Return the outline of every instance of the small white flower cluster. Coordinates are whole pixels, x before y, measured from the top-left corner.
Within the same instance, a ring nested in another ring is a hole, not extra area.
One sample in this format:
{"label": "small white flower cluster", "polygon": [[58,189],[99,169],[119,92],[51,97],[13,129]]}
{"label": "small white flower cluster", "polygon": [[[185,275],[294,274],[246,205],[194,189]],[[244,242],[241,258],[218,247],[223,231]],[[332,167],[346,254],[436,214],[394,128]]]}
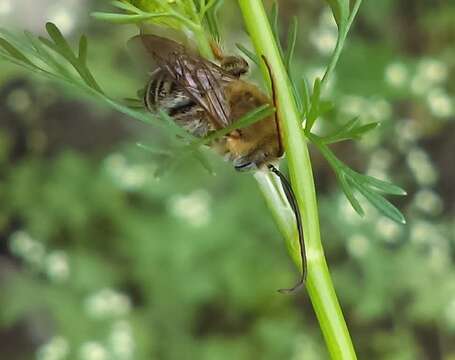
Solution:
{"label": "small white flower cluster", "polygon": [[424,97],[429,110],[436,118],[448,118],[454,115],[454,103],[443,87],[448,78],[449,71],[447,65],[443,62],[435,59],[425,58],[418,63],[415,73],[412,76],[404,63],[394,62],[388,65],[385,70],[385,80],[388,85],[395,88],[409,89],[413,95]]}
{"label": "small white flower cluster", "polygon": [[360,258],[364,257],[367,253],[369,249],[370,245],[368,239],[362,234],[354,234],[348,238],[347,245],[346,245],[348,253],[353,257]]}
{"label": "small white flower cluster", "polygon": [[61,250],[57,250],[46,252],[46,250],[42,243],[34,239],[26,232],[21,230],[13,233],[9,239],[9,246],[12,253],[16,256],[21,259],[34,270],[44,272],[51,281],[58,283],[64,282],[69,278],[70,272],[69,260],[67,254]]}
{"label": "small white flower cluster", "polygon": [[388,218],[381,216],[376,222],[376,231],[381,237],[385,242],[392,243],[396,242],[399,238],[402,232],[402,228],[400,225]]}
{"label": "small white flower cluster", "polygon": [[131,307],[131,302],[128,296],[108,288],[104,288],[88,296],[85,302],[85,308],[88,315],[95,319],[100,319],[121,317],[130,313]]}
{"label": "small white flower cluster", "polygon": [[322,55],[327,56],[331,54],[335,48],[337,43],[338,31],[336,23],[331,11],[327,7],[322,13],[319,22],[318,27],[315,28],[310,35],[310,41],[317,51]]}
{"label": "small white flower cluster", "polygon": [[0,3],[0,18],[8,16],[12,11],[13,9],[13,1],[11,0],[2,0]]}
{"label": "small white flower cluster", "polygon": [[344,114],[349,117],[353,117],[360,116],[370,119],[370,121],[382,121],[390,118],[392,113],[392,109],[390,103],[384,99],[380,98],[367,98],[356,95],[348,95],[343,97],[340,103],[340,111]]}
{"label": "small white flower cluster", "polygon": [[169,200],[168,207],[170,213],[174,216],[185,221],[189,224],[195,227],[203,226],[208,224],[210,220],[210,194],[206,191],[202,189],[198,189],[187,195],[176,195]]}
{"label": "small white flower cluster", "polygon": [[70,349],[68,342],[66,339],[60,336],[55,336],[46,343],[39,347],[37,351],[36,356],[37,360],[62,360],[67,359],[69,355]]}
{"label": "small white flower cluster", "polygon": [[147,167],[140,165],[133,165],[129,164],[124,156],[120,154],[110,154],[104,161],[105,168],[114,181],[120,188],[128,191],[132,191],[140,189],[146,183],[147,177]]}
{"label": "small white flower cluster", "polygon": [[106,342],[95,341],[93,340],[87,341],[82,344],[79,350],[79,360],[129,360],[134,358],[135,344],[132,327],[127,321],[119,321],[114,323],[108,337]]}
{"label": "small white flower cluster", "polygon": [[419,185],[428,186],[434,185],[438,178],[438,173],[431,161],[428,155],[423,149],[417,147],[413,147],[408,153],[406,160],[409,167],[413,173],[416,180]]}
{"label": "small white flower cluster", "polygon": [[425,188],[418,191],[415,195],[413,202],[414,207],[420,211],[426,214],[435,216],[441,214],[443,207],[443,201],[439,195],[432,189]]}

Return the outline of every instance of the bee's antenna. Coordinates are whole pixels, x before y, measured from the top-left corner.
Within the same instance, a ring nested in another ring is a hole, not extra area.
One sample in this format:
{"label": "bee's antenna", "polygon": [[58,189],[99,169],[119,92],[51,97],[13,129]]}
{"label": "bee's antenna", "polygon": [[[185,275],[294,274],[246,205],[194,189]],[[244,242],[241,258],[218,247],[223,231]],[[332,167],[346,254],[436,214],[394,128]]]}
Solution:
{"label": "bee's antenna", "polygon": [[277,291],[284,293],[290,293],[298,289],[304,285],[306,280],[307,272],[307,266],[306,251],[301,216],[297,201],[291,185],[287,179],[276,167],[269,163],[268,169],[280,178],[285,194],[294,213],[296,220],[297,227],[299,240],[301,261],[302,261],[302,272],[301,277],[296,285],[291,288],[287,289],[281,289]]}

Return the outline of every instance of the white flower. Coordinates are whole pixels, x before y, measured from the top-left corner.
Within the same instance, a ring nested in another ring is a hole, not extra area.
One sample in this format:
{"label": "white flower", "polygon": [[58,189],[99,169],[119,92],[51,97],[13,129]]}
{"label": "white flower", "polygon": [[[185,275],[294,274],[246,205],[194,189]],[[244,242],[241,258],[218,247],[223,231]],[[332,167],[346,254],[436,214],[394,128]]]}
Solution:
{"label": "white flower", "polygon": [[105,347],[101,344],[97,342],[93,341],[89,341],[89,342],[84,343],[81,345],[80,354],[80,360],[106,360],[110,359],[108,352]]}
{"label": "white flower", "polygon": [[24,231],[16,231],[10,236],[9,241],[9,246],[13,254],[21,258],[25,261],[31,265],[37,266],[41,266],[45,255],[45,250],[43,245],[39,242],[32,238],[29,234]]}
{"label": "white flower", "polygon": [[391,116],[392,112],[391,106],[386,100],[382,99],[376,99],[378,100],[373,100],[369,102],[368,109],[368,113],[370,117],[378,121],[381,121],[387,119]]}
{"label": "white flower", "polygon": [[2,0],[0,3],[0,17],[4,16],[5,17],[11,13],[13,9],[13,5],[11,0]]}
{"label": "white flower", "polygon": [[419,245],[427,244],[432,242],[432,238],[435,237],[440,238],[439,234],[437,234],[435,226],[428,222],[424,221],[419,221],[409,225],[411,226],[410,233],[410,239],[414,244]]}
{"label": "white flower", "polygon": [[383,217],[381,217],[376,223],[376,230],[378,234],[380,234],[385,241],[391,243],[396,242],[401,233],[402,228],[395,222],[387,218]]}
{"label": "white flower", "polygon": [[197,227],[206,225],[210,219],[210,211],[209,207],[210,201],[210,196],[208,192],[201,189],[202,190],[197,190],[186,196],[178,195],[171,198],[168,205],[169,211],[176,217],[186,221],[190,224]]}
{"label": "white flower", "polygon": [[401,119],[400,122],[399,120],[395,129],[398,136],[408,144],[414,142],[419,139],[421,135],[421,131],[418,125],[417,121],[410,119]]}
{"label": "white flower", "polygon": [[428,156],[426,152],[418,148],[414,148],[409,151],[407,157],[407,161],[408,165],[412,171],[418,183],[422,185],[431,185],[435,183],[438,179],[438,175]]}
{"label": "white flower", "polygon": [[356,234],[348,238],[347,247],[348,252],[354,257],[358,257],[359,258],[365,256],[368,251],[369,247],[370,246],[367,238],[363,235],[359,234]]}
{"label": "white flower", "polygon": [[446,118],[452,116],[454,113],[454,108],[452,100],[446,92],[439,88],[437,88],[430,91],[427,96],[427,103],[430,110],[433,115],[440,118]]}
{"label": "white flower", "polygon": [[76,18],[73,11],[68,8],[59,5],[54,8],[49,9],[49,21],[54,23],[60,30],[64,35],[68,35],[74,30],[76,23]]}
{"label": "white flower", "polygon": [[419,64],[417,69],[418,73],[418,76],[433,84],[440,83],[446,80],[448,75],[448,69],[446,64],[438,60],[434,59],[423,59]]}
{"label": "white flower", "polygon": [[63,251],[59,250],[60,251],[55,251],[49,254],[45,259],[45,270],[47,274],[50,279],[56,282],[62,282],[68,279],[70,271],[68,258],[67,254]]}
{"label": "white flower", "polygon": [[330,29],[325,28],[321,29],[317,29],[310,34],[310,40],[313,45],[320,54],[325,55],[330,55],[336,47],[337,41],[337,32]]}
{"label": "white flower", "polygon": [[118,317],[126,315],[130,312],[131,308],[131,303],[129,298],[125,295],[115,291],[111,289],[103,289],[88,297],[85,302],[85,307],[87,312],[90,317],[97,318]]}
{"label": "white flower", "polygon": [[135,344],[130,324],[125,321],[120,321],[115,323],[112,329],[109,339],[110,348],[113,354],[120,359],[129,359],[133,358]]}
{"label": "white flower", "polygon": [[365,112],[365,108],[367,101],[367,100],[359,96],[351,95],[347,95],[349,96],[344,96],[340,104],[340,111],[346,114],[347,116],[352,117],[359,116],[364,110]]}
{"label": "white flower", "polygon": [[443,208],[443,203],[441,197],[437,193],[432,190],[428,189],[422,189],[424,190],[419,190],[415,196],[413,201],[415,206],[421,211],[429,214],[436,215],[440,214]]}
{"label": "white flower", "polygon": [[113,179],[116,184],[121,188],[127,190],[135,190],[143,186],[147,179],[147,170],[145,166],[139,165],[133,165],[129,164],[124,156],[120,154],[110,154],[105,160],[104,164],[108,173]]}
{"label": "white flower", "polygon": [[66,359],[69,353],[69,345],[67,340],[60,336],[58,336],[53,338],[45,344],[39,347],[37,351],[37,360],[61,360]]}
{"label": "white flower", "polygon": [[32,102],[30,96],[27,91],[26,91],[22,89],[16,89],[9,94],[6,100],[6,103],[9,108],[15,112],[19,113],[23,113],[29,109],[32,104]]}
{"label": "white flower", "polygon": [[407,67],[402,63],[396,62],[388,65],[385,70],[385,79],[388,84],[393,87],[403,87],[407,83],[409,74]]}

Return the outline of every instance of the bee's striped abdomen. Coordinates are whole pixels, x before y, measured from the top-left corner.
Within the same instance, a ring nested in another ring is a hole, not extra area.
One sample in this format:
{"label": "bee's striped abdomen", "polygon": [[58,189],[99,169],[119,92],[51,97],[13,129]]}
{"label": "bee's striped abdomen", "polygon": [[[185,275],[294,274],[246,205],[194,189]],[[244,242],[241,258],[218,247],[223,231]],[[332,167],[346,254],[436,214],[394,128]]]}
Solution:
{"label": "bee's striped abdomen", "polygon": [[163,69],[159,69],[153,73],[147,86],[144,97],[144,102],[147,109],[152,112],[156,112],[157,109],[161,109],[174,119],[177,124],[197,137],[205,137],[211,129],[210,124],[207,120],[206,112],[184,91],[182,87],[178,86],[168,74]]}

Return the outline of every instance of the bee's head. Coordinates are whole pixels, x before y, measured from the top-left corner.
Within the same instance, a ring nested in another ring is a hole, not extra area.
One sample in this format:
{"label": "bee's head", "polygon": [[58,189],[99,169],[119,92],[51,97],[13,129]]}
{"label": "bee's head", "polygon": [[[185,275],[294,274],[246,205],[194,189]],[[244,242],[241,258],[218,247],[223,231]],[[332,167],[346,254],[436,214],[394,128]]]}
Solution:
{"label": "bee's head", "polygon": [[248,65],[247,61],[240,57],[234,56],[227,56],[222,59],[220,64],[223,69],[228,73],[233,76],[238,78],[239,77],[247,73],[249,69],[249,65]]}
{"label": "bee's head", "polygon": [[233,163],[236,170],[241,172],[245,171],[262,169],[269,164],[274,162],[282,156],[281,148],[278,142],[275,137],[270,139],[246,154],[233,159]]}

